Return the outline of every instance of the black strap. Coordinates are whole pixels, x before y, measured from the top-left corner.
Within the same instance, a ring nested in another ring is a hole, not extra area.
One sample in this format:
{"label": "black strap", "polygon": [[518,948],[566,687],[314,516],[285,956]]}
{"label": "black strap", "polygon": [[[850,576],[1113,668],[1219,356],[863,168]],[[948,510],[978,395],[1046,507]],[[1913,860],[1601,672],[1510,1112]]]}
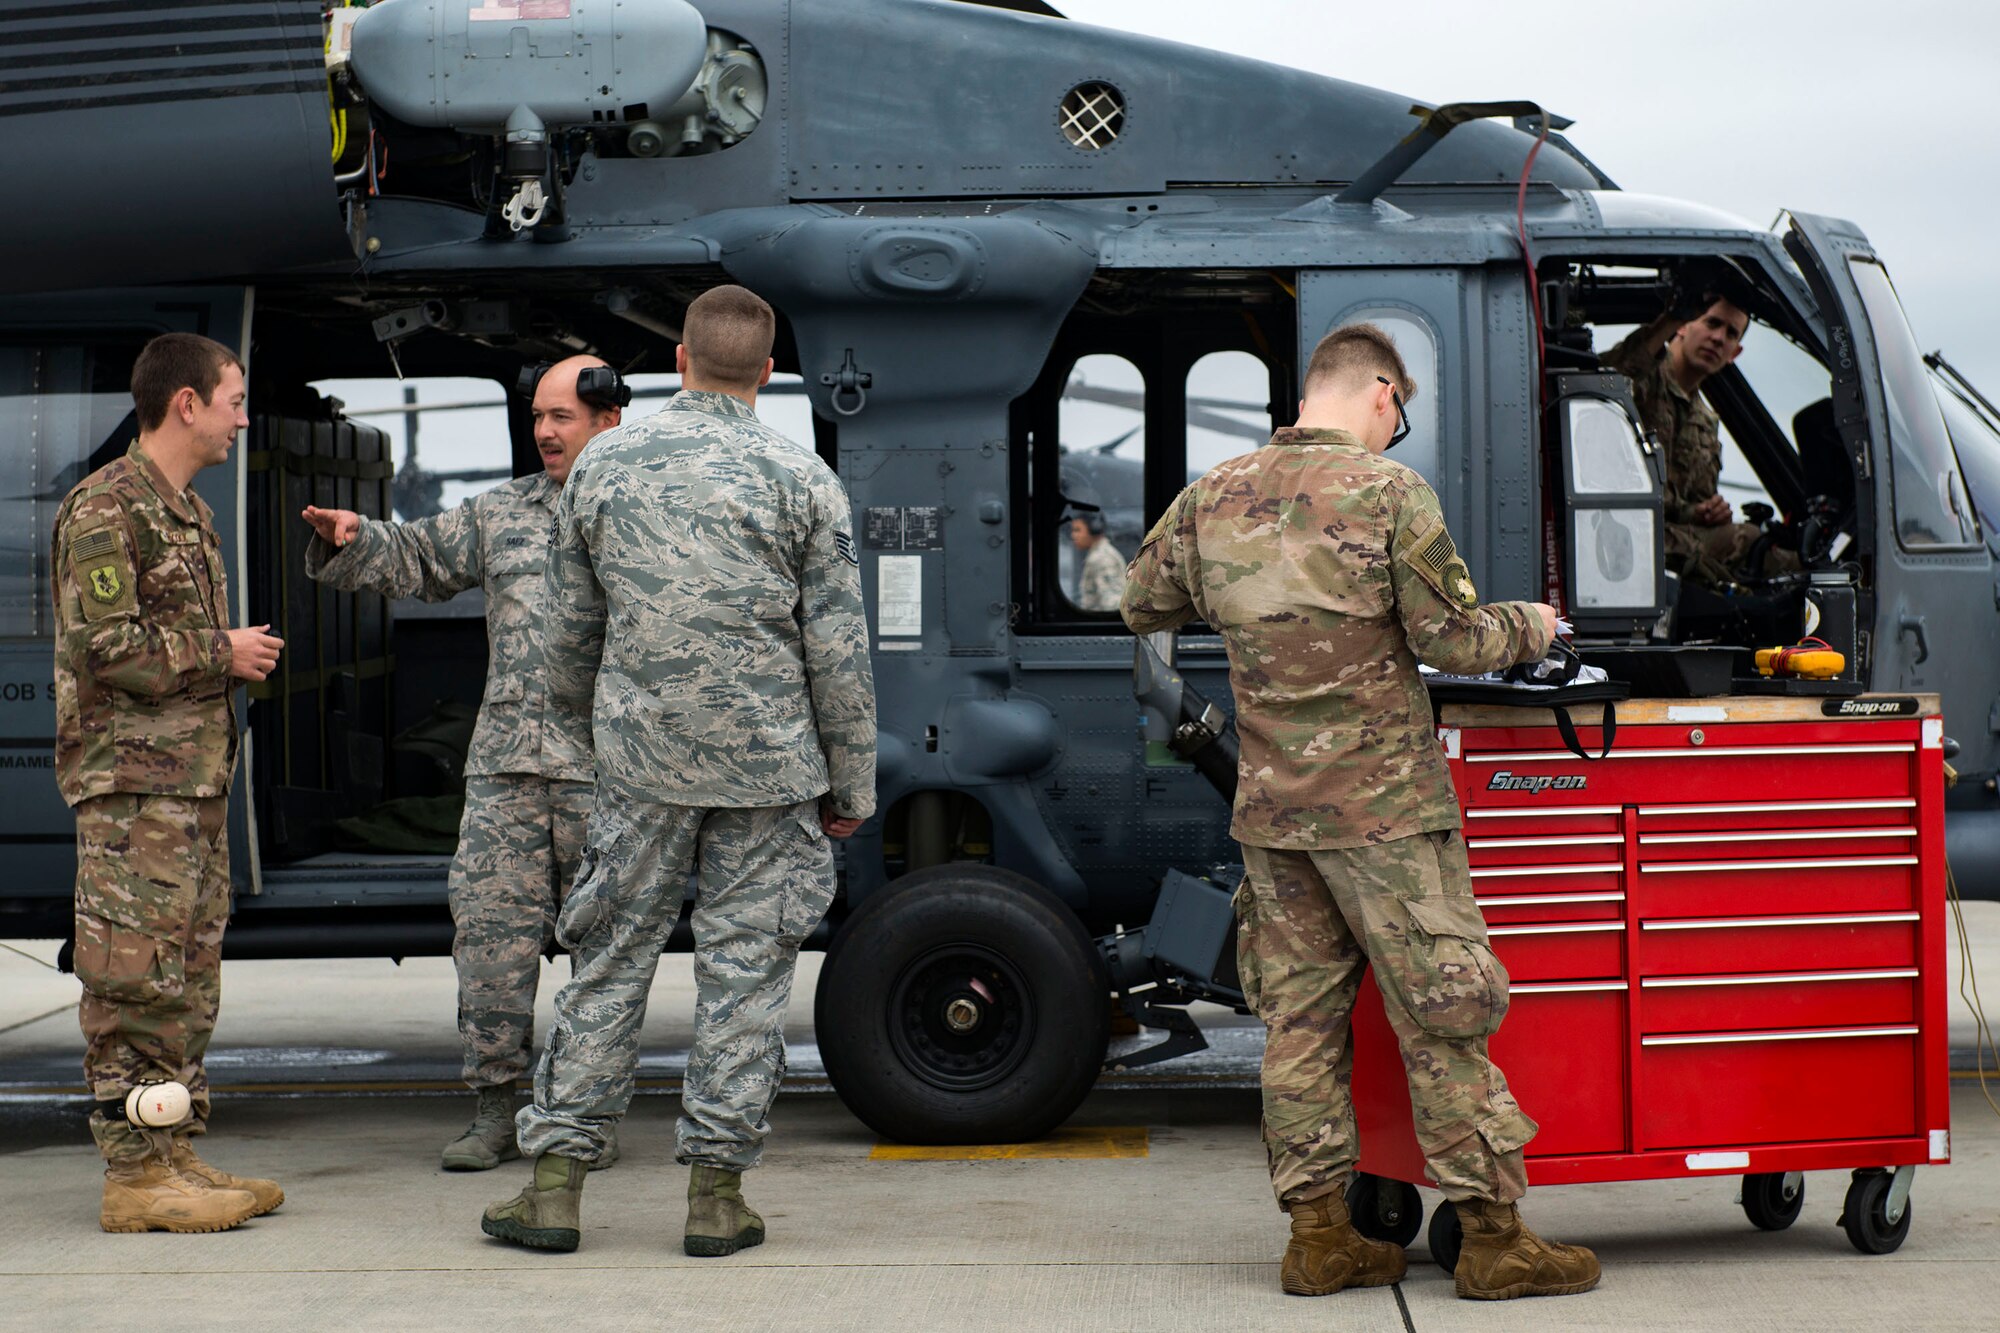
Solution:
{"label": "black strap", "polygon": [[1601,722],[1603,744],[1600,753],[1592,756],[1581,743],[1566,705],[1550,704],[1550,708],[1555,717],[1557,727],[1567,748],[1581,759],[1593,762],[1607,758],[1613,747],[1616,730],[1615,701],[1607,699],[1603,702]]}

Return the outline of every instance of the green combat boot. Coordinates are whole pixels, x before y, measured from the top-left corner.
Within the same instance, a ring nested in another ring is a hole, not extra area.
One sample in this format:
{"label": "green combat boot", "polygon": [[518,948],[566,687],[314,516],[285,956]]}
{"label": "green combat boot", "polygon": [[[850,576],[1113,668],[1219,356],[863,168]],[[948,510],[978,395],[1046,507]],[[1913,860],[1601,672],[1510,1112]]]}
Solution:
{"label": "green combat boot", "polygon": [[443,1169],[453,1171],[491,1170],[502,1162],[519,1158],[515,1129],[515,1094],[512,1085],[478,1089],[477,1112],[470,1126],[444,1148],[441,1161]]}
{"label": "green combat boot", "polygon": [[545,1153],[536,1159],[532,1183],[513,1199],[487,1207],[482,1219],[482,1230],[489,1236],[534,1248],[573,1252],[580,1243],[580,1201],[584,1180],[590,1168],[582,1160]]}
{"label": "green combat boot", "polygon": [[1598,1284],[1601,1272],[1596,1256],[1587,1248],[1547,1243],[1524,1225],[1516,1205],[1465,1199],[1455,1204],[1463,1234],[1462,1246],[1455,1270],[1456,1294],[1463,1299],[1501,1300],[1529,1296],[1573,1295],[1589,1291]]}
{"label": "green combat boot", "polygon": [[724,1168],[696,1166],[692,1168],[688,1193],[689,1209],[684,1238],[684,1253],[697,1257],[721,1257],[763,1243],[765,1236],[764,1220],[741,1197],[741,1173]]}
{"label": "green combat boot", "polygon": [[1401,1247],[1364,1237],[1353,1227],[1344,1196],[1337,1191],[1314,1199],[1289,1205],[1292,1235],[1281,1265],[1281,1288],[1291,1295],[1316,1296],[1331,1294],[1349,1287],[1380,1287],[1400,1282],[1407,1270],[1407,1259]]}

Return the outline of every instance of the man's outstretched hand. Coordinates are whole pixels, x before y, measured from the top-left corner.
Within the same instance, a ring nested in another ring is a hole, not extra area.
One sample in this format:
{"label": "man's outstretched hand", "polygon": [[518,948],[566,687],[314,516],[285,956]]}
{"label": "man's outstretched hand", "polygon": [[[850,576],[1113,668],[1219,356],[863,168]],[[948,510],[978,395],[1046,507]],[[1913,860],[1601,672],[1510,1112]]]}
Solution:
{"label": "man's outstretched hand", "polygon": [[351,511],[322,509],[308,505],[302,512],[302,516],[322,539],[337,548],[343,547],[359,533],[361,520],[358,514]]}
{"label": "man's outstretched hand", "polygon": [[1730,522],[1732,517],[1732,508],[1728,500],[1716,493],[1694,506],[1692,513],[1697,522],[1706,526],[1721,526]]}

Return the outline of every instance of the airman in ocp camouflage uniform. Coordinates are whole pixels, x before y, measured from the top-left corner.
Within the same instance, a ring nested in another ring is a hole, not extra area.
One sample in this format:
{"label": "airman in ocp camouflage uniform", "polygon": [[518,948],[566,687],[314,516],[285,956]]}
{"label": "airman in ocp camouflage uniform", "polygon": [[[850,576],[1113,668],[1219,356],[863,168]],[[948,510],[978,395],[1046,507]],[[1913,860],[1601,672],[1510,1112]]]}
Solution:
{"label": "airman in ocp camouflage uniform", "polygon": [[1220,464],[1184,491],[1152,530],[1129,572],[1123,615],[1136,634],[1171,629],[1198,616],[1225,638],[1242,752],[1232,834],[1242,845],[1247,875],[1238,895],[1239,966],[1246,997],[1269,1029],[1263,1069],[1264,1134],[1275,1191],[1293,1226],[1280,1277],[1285,1291],[1308,1296],[1399,1281],[1406,1263],[1397,1247],[1363,1239],[1349,1221],[1342,1193],[1360,1152],[1350,1096],[1350,1012],[1369,963],[1403,1053],[1419,1142],[1433,1180],[1458,1207],[1467,1237],[1457,1273],[1459,1295],[1491,1298],[1585,1290],[1597,1280],[1589,1252],[1545,1244],[1522,1226],[1513,1205],[1526,1189],[1522,1150],[1535,1132],[1486,1050],[1507,1009],[1507,974],[1492,952],[1470,888],[1458,808],[1417,661],[1454,673],[1479,673],[1545,655],[1556,624],[1551,608],[1518,601],[1482,606],[1431,489],[1416,473],[1384,458],[1413,387],[1391,340],[1374,325],[1355,325],[1330,333],[1311,358],[1298,428],[1277,431],[1268,447]]}
{"label": "airman in ocp camouflage uniform", "polygon": [[546,652],[554,706],[576,726],[594,725],[599,787],[582,866],[557,928],[578,961],[574,979],[557,994],[555,1026],[536,1071],[534,1103],[519,1114],[520,1147],[537,1158],[532,1184],[481,1219],[486,1233],[538,1248],[575,1249],[582,1182],[630,1102],[647,992],[694,873],[695,1035],[682,1095],[676,1157],[691,1166],[686,1253],[722,1256],[764,1240],[764,1221],[741,1199],[741,1174],[758,1163],[784,1068],[783,1021],[799,947],[827,910],[836,888],[829,837],[848,837],[874,809],[875,712],[850,501],[836,477],[816,456],[756,419],[755,391],[768,380],[775,318],[768,305],[740,287],[720,287],[690,305],[678,357],[686,388],[660,414],[601,437],[587,450],[560,501],[549,570],[551,615]]}
{"label": "airman in ocp camouflage uniform", "polygon": [[402,524],[375,521],[347,511],[307,509],[304,516],[317,530],[305,557],[308,575],[334,586],[438,602],[477,586],[485,590],[489,656],[485,690],[466,764],[466,804],[449,880],[464,1080],[479,1096],[473,1123],[443,1150],[442,1165],[449,1170],[484,1170],[519,1156],[514,1133],[515,1083],[528,1069],[540,959],[552,937],[556,913],[574,872],[592,802],[593,764],[587,735],[558,737],[548,716],[551,707],[542,649],[547,588],[544,572],[556,502],[576,457],[593,437],[619,423],[619,406],[578,397],[580,371],[606,364],[595,357],[574,357],[547,368],[534,388],[533,424],[545,471],[496,486],[437,516]]}
{"label": "airman in ocp camouflage uniform", "polygon": [[[265,679],[282,645],[262,628],[231,630],[223,560],[211,510],[189,485],[201,468],[223,463],[245,418],[242,365],[226,347],[191,334],[168,334],[149,343],[134,364],[133,392],[142,434],[125,455],[86,477],[64,500],[55,523],[50,563],[56,626],[57,775],[63,797],[76,810],[75,969],[83,988],[79,1020],[88,1043],[83,1066],[96,1103],[89,1125],[107,1164],[100,1221],[105,1231],[217,1231],[278,1208],[285,1195],[273,1181],[230,1176],[200,1160],[190,1138],[207,1132],[211,1108],[204,1058],[219,1007],[221,944],[231,906],[226,809],[239,746],[231,692],[241,681]],[[186,1088],[192,1108],[178,1124],[127,1112],[134,1089],[168,1083]]]}
{"label": "airman in ocp camouflage uniform", "polygon": [[[1715,298],[1691,321],[1671,311],[1629,335],[1601,358],[1604,366],[1631,378],[1641,419],[1660,443],[1665,459],[1665,550],[1671,566],[1688,578],[1710,587],[1728,583],[1762,532],[1755,524],[1731,522],[1731,506],[1718,492],[1722,458],[1719,417],[1700,394],[1706,378],[1732,364],[1740,353],[1750,317],[1726,298]],[[1766,568],[1774,572],[1801,568],[1796,552],[1771,547],[1765,557]]]}

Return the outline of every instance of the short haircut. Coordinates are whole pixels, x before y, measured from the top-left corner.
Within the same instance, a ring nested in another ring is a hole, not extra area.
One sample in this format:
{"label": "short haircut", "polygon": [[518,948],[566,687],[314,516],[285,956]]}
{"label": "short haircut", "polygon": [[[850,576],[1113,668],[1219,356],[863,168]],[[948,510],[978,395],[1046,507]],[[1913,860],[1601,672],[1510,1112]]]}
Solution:
{"label": "short haircut", "polygon": [[684,323],[683,343],[688,353],[690,370],[702,380],[731,390],[748,390],[757,387],[772,353],[777,319],[771,305],[742,286],[724,285],[705,292],[689,305]]}
{"label": "short haircut", "polygon": [[221,343],[193,333],[175,332],[154,337],[141,351],[132,370],[131,390],[141,430],[154,431],[163,424],[175,396],[184,388],[193,388],[204,404],[211,403],[226,367],[243,365],[237,355]]}
{"label": "short haircut", "polygon": [[1406,402],[1414,397],[1419,387],[1412,381],[1393,340],[1383,329],[1373,323],[1354,323],[1329,332],[1314,349],[1303,380],[1303,396],[1310,398],[1323,391],[1349,395],[1373,383],[1378,376],[1388,379]]}

